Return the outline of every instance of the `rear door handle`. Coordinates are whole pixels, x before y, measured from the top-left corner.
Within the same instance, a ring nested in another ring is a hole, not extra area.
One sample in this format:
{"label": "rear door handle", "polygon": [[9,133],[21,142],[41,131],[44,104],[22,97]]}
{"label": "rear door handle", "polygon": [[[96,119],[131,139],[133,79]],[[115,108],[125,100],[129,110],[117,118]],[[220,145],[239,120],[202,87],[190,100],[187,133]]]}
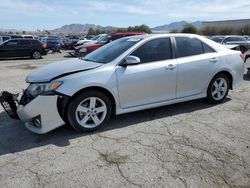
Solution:
{"label": "rear door handle", "polygon": [[211,57],[210,62],[214,63],[218,62],[218,59],[216,58],[212,58]]}
{"label": "rear door handle", "polygon": [[172,64],[170,64],[166,67],[164,68],[167,70],[172,70],[176,68],[176,66]]}

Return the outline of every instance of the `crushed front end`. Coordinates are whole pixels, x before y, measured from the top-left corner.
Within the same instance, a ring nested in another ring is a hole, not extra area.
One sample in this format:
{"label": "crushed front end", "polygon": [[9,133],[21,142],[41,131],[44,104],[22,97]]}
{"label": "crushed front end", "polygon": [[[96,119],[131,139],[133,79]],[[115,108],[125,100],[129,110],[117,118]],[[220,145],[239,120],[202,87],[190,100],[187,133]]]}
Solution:
{"label": "crushed front end", "polygon": [[5,91],[0,94],[0,102],[2,106],[7,113],[11,118],[18,119],[22,121],[25,124],[26,128],[35,133],[39,134],[43,134],[48,132],[52,130],[65,124],[58,111],[58,107],[57,105],[59,96],[52,92],[43,93],[43,94],[32,95],[28,87],[23,93],[17,94],[12,94]]}

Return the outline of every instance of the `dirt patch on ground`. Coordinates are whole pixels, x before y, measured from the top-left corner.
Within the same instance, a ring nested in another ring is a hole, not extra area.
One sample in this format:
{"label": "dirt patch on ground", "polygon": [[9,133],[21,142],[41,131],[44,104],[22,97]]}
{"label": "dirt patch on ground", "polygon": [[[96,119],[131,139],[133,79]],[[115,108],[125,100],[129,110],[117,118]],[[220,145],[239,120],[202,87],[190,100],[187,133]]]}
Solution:
{"label": "dirt patch on ground", "polygon": [[129,158],[127,155],[122,155],[116,152],[107,152],[105,153],[100,153],[100,156],[101,160],[105,161],[108,165],[117,164],[123,164],[127,162]]}
{"label": "dirt patch on ground", "polygon": [[7,66],[7,68],[19,69],[28,70],[32,70],[37,68],[38,67],[28,64],[23,64],[19,65]]}

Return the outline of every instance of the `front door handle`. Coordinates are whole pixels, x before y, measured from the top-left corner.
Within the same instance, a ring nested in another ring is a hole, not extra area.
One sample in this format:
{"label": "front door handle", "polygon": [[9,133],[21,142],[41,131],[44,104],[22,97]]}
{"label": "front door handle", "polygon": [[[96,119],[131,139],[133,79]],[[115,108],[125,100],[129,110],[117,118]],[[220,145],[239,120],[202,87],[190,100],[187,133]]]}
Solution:
{"label": "front door handle", "polygon": [[216,58],[212,58],[211,57],[210,62],[214,63],[218,62],[218,59]]}
{"label": "front door handle", "polygon": [[170,64],[166,67],[164,68],[167,70],[172,70],[176,68],[176,66],[172,64]]}

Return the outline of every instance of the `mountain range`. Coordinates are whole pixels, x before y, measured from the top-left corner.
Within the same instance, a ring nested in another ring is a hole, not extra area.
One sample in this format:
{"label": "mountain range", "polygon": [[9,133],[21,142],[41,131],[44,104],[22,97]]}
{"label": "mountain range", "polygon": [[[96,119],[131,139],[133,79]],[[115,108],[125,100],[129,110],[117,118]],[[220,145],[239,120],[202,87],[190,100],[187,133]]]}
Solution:
{"label": "mountain range", "polygon": [[[115,29],[119,27],[111,26],[104,26],[92,24],[71,24],[69,25],[65,25],[59,28],[58,28],[51,30],[52,34],[53,32],[58,33],[71,33],[86,32],[91,28],[96,29],[110,31]],[[175,22],[168,24],[163,25],[151,28],[152,31],[157,32],[168,32],[175,29],[179,30],[183,29],[188,22],[186,21],[181,21],[179,22]],[[198,21],[190,23],[193,24],[195,27],[200,28],[202,27],[202,23],[201,21]]]}
{"label": "mountain range", "polygon": [[71,33],[86,32],[91,28],[95,29],[96,31],[96,29],[110,31],[116,28],[117,27],[109,26],[104,26],[92,24],[71,24],[69,25],[65,25],[59,28],[58,28],[51,30],[51,32],[60,33]]}
{"label": "mountain range", "polygon": [[[150,29],[153,31],[159,31],[161,32],[175,30],[182,30],[185,26],[185,25],[189,23],[190,22],[184,21],[180,21],[178,22],[174,22],[169,24],[158,26]],[[198,21],[190,23],[193,25],[197,28],[201,28],[203,24],[203,22],[201,21]]]}

